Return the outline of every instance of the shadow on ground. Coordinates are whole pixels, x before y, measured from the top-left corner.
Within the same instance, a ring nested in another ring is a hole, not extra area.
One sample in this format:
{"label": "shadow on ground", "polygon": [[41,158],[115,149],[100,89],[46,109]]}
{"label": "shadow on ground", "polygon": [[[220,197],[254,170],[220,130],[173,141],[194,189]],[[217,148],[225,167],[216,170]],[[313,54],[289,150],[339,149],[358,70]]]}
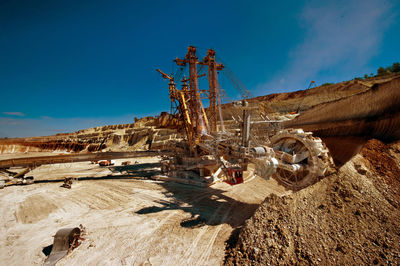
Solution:
{"label": "shadow on ground", "polygon": [[114,173],[123,173],[121,174],[137,177],[150,177],[155,175],[160,174],[161,163],[143,163],[141,164],[137,164],[122,166],[117,166],[109,167],[109,170]]}
{"label": "shadow on ground", "polygon": [[[91,177],[79,177],[74,179],[79,181],[100,180],[115,180],[138,179],[147,179],[152,176],[160,174],[160,163],[145,163],[143,164],[139,164],[124,166],[120,166],[108,167],[111,172],[115,173],[119,173],[122,175],[111,175]],[[65,180],[64,179],[49,179],[35,180],[35,183],[51,183],[62,182]]]}
{"label": "shadow on ground", "polygon": [[167,182],[159,184],[166,189],[165,196],[171,200],[169,201],[156,201],[157,206],[145,207],[135,213],[146,214],[170,210],[181,210],[190,214],[190,218],[181,221],[180,225],[183,227],[197,227],[205,225],[217,225],[225,223],[235,227],[242,225],[255,211],[260,204],[250,204],[239,201],[225,195],[224,194],[226,191],[209,187],[207,188],[194,187],[194,186],[170,182]]}
{"label": "shadow on ground", "polygon": [[[235,227],[242,225],[244,221],[253,215],[259,204],[250,204],[239,201],[225,195],[226,191],[210,187],[204,188],[191,185],[181,184],[173,182],[164,182],[159,184],[166,190],[164,194],[169,200],[166,201],[162,200],[156,201],[154,206],[143,208],[136,212],[138,214],[147,214],[170,210],[181,210],[190,214],[190,218],[180,222],[182,227],[198,227],[204,225],[217,225],[225,223]],[[148,178],[154,175],[160,174],[160,163],[145,163],[126,166],[117,166],[109,169],[114,172],[128,173],[127,178],[132,177],[143,177]],[[243,186],[244,184],[238,185]]]}
{"label": "shadow on ground", "polygon": [[[227,191],[210,187],[206,188],[172,182],[161,182],[158,184],[165,189],[164,194],[169,200],[156,200],[154,206],[142,208],[135,213],[143,215],[164,211],[173,210],[181,210],[190,214],[190,218],[181,221],[180,225],[183,227],[197,227],[205,225],[217,225],[226,223],[234,227],[241,226],[245,220],[252,216],[260,204],[249,204],[224,195]],[[160,163],[144,163],[131,165],[107,167],[114,173],[121,173],[121,175],[111,175],[99,177],[82,177],[76,178],[80,181],[99,180],[118,180],[141,179],[147,179],[155,175],[160,174]],[[63,180],[35,180],[35,183],[62,182]],[[236,186],[245,186],[245,184],[240,184]]]}

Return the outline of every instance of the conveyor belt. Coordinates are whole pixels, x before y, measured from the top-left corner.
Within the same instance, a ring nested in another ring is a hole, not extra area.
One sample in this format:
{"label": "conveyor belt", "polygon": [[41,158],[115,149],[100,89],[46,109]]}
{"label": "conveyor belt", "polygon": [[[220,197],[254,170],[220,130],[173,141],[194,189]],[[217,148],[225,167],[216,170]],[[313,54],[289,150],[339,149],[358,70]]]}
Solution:
{"label": "conveyor belt", "polygon": [[84,153],[61,155],[44,156],[30,157],[16,158],[14,159],[0,160],[0,168],[19,167],[35,167],[46,164],[66,163],[88,161],[96,161],[104,159],[130,158],[138,157],[155,156],[162,154],[165,154],[165,152],[151,151],[137,151],[135,152],[113,152],[91,153]]}

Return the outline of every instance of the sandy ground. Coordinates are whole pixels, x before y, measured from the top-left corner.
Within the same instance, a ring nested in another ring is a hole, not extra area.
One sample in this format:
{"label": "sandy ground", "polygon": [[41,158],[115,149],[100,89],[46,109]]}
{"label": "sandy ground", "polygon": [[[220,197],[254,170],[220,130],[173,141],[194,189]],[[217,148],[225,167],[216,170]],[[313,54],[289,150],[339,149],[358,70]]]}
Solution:
{"label": "sandy ground", "polygon": [[[86,227],[85,241],[76,249],[61,260],[57,265],[212,265],[222,264],[225,253],[225,244],[234,229],[242,225],[246,219],[250,217],[265,197],[271,193],[281,195],[289,193],[273,180],[253,179],[247,183],[233,186],[223,183],[216,184],[209,188],[203,188],[174,183],[136,179],[153,174],[158,170],[158,158],[136,158],[131,160],[140,162],[135,166],[124,168],[118,167],[125,159],[116,161],[116,167],[107,168],[85,162],[42,166],[28,173],[41,183],[25,186],[13,186],[0,190],[1,212],[2,221],[0,228],[0,260],[3,265],[31,265],[42,264],[46,258],[43,249],[53,243],[53,237],[58,229],[66,227],[75,227],[81,224]],[[65,175],[81,178],[69,189],[60,187],[62,183],[53,181],[62,179]]]}

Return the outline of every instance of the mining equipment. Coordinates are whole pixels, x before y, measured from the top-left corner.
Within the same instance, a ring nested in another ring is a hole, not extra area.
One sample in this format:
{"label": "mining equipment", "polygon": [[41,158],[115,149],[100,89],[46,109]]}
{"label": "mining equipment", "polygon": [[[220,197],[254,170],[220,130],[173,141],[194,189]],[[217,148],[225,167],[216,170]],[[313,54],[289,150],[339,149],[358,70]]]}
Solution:
{"label": "mining equipment", "polygon": [[115,164],[115,161],[113,160],[101,160],[97,162],[99,165],[100,166],[110,166]]}
{"label": "mining equipment", "polygon": [[[210,48],[202,60],[197,59],[195,47],[189,46],[186,56],[181,59],[177,57],[174,61],[182,70],[188,66],[189,77],[181,79],[181,88],[177,87],[174,75],[169,75],[158,69],[164,79],[168,80],[169,92],[171,103],[171,113],[178,118],[185,133],[186,141],[175,143],[172,156],[165,156],[162,162],[162,171],[166,177],[177,178],[185,178],[189,180],[200,180],[208,185],[220,180],[233,184],[242,183],[246,176],[255,174],[267,179],[272,176],[289,189],[299,190],[312,184],[324,177],[333,164],[328,150],[322,141],[309,132],[305,132],[301,129],[290,129],[280,130],[278,125],[274,130],[270,127],[260,128],[260,124],[270,125],[269,121],[251,121],[252,108],[245,99],[233,103],[237,112],[241,114],[239,119],[232,117],[237,123],[229,126],[225,126],[221,97],[222,91],[218,81],[218,73],[225,68],[224,64],[216,61],[215,51]],[[204,90],[200,89],[198,79],[204,75],[198,75],[197,66],[208,68],[208,89]],[[244,89],[240,91],[243,99],[250,94]],[[204,107],[203,100],[208,101],[208,108]],[[257,127],[256,133],[251,130]]]}
{"label": "mining equipment", "polygon": [[56,265],[59,260],[60,260],[74,249],[78,247],[81,243],[85,239],[81,237],[85,232],[85,228],[80,224],[79,227],[71,228],[63,228],[58,230],[54,236],[54,242],[52,246],[51,251],[44,263],[44,266],[51,266]]}

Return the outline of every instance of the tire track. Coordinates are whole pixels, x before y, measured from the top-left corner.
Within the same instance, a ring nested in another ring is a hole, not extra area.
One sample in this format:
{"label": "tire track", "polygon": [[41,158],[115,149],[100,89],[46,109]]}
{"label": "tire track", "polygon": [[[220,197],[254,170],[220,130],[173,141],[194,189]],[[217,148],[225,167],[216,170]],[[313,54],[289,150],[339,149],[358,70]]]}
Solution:
{"label": "tire track", "polygon": [[217,227],[212,236],[207,246],[206,251],[202,253],[202,255],[199,260],[199,265],[205,265],[209,264],[206,262],[208,261],[210,256],[213,249],[214,244],[217,237],[223,226],[223,223],[227,220],[228,216],[233,208],[236,204],[232,203],[230,207],[225,213],[221,220],[221,224],[217,226]]}
{"label": "tire track", "polygon": [[[229,207],[229,208],[224,214],[221,220],[221,224],[217,226],[217,227],[214,231],[206,247],[206,251],[202,253],[200,259],[197,261],[199,261],[198,265],[206,265],[209,259],[211,254],[217,237],[223,226],[223,223],[227,220],[228,216],[231,212],[231,211],[237,204],[234,202],[232,202]],[[242,194],[246,187],[242,186],[238,187],[236,192],[234,193],[241,194]]]}
{"label": "tire track", "polygon": [[[182,260],[179,264],[180,265],[182,265],[186,262],[184,261],[189,261],[189,263],[187,264],[191,265],[192,264],[190,260],[193,256],[194,251],[198,252],[197,245],[201,238],[206,232],[209,228],[209,227],[210,226],[206,225],[204,226],[203,226],[193,242],[192,243],[190,247],[185,253],[182,257],[183,262]],[[219,212],[223,205],[220,205],[214,213],[210,219],[210,222],[215,220],[215,218]]]}
{"label": "tire track", "polygon": [[[152,243],[153,242],[148,241],[145,241],[146,244],[144,245],[140,243],[144,243],[144,241],[150,235],[152,235],[159,229],[169,220],[178,213],[174,212],[171,212],[168,216],[161,220],[156,227],[146,232],[146,234],[143,234],[143,231],[141,237],[135,239],[135,243],[137,243],[141,244],[139,250],[137,250],[137,253],[144,252],[145,252]],[[132,264],[138,264],[141,262],[137,262],[135,258]]]}

